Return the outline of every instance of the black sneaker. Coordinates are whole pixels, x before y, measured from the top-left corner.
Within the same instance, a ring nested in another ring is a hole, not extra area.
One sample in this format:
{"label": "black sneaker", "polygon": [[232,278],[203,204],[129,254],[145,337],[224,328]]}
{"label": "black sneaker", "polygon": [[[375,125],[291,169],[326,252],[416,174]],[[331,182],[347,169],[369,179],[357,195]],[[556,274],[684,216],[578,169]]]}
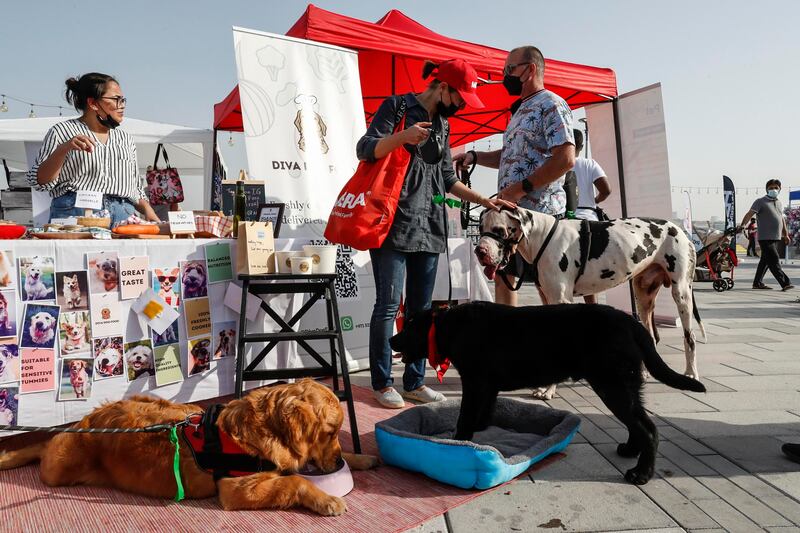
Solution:
{"label": "black sneaker", "polygon": [[754,289],[770,290],[773,288],[769,286],[767,286],[763,283],[759,283],[761,284],[755,284],[751,287]]}
{"label": "black sneaker", "polygon": [[795,288],[794,285],[790,284],[788,285],[783,287],[782,290],[783,291],[787,291]]}
{"label": "black sneaker", "polygon": [[796,443],[784,443],[782,446],[782,450],[785,455],[791,460],[797,463],[800,463],[800,444]]}

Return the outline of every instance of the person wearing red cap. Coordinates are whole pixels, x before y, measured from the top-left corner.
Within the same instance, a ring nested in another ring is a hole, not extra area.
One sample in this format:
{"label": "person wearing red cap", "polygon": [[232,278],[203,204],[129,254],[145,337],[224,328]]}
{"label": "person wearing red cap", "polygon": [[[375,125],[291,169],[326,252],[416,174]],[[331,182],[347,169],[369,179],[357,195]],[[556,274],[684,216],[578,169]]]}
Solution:
{"label": "person wearing red cap", "polygon": [[[423,79],[433,78],[423,92],[392,96],[383,101],[374,116],[366,133],[357,143],[357,155],[360,160],[373,161],[383,158],[396,149],[404,149],[412,154],[392,226],[381,248],[369,250],[377,294],[370,324],[369,356],[372,385],[377,402],[388,408],[403,408],[404,398],[421,402],[441,401],[445,397],[424,384],[425,360],[406,365],[403,377],[403,394],[399,394],[392,385],[391,366],[392,361],[389,343],[404,287],[406,317],[430,308],[439,255],[445,251],[447,233],[444,197],[448,192],[464,200],[480,204],[489,209],[497,209],[508,202],[488,199],[467,187],[456,178],[449,147],[449,124],[447,119],[466,107],[479,108],[485,107],[477,95],[478,77],[473,67],[463,60],[457,59],[439,63],[426,62],[423,69]],[[393,132],[405,116],[404,130]]]}

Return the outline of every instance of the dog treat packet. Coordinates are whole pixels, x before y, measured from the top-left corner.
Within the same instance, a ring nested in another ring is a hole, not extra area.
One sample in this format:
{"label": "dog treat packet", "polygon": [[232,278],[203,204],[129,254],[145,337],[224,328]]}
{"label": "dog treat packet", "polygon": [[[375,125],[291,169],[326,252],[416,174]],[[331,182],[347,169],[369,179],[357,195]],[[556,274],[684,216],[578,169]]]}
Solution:
{"label": "dog treat packet", "polygon": [[272,222],[240,222],[238,231],[237,248],[237,273],[247,275],[271,274],[276,272],[275,255],[275,247]]}

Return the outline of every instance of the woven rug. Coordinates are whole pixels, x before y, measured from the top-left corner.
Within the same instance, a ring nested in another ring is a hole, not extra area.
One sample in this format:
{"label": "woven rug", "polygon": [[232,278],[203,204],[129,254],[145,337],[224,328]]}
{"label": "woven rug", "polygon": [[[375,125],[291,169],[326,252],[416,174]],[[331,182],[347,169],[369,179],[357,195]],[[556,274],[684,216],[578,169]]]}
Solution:
{"label": "woven rug", "polygon": [[[47,488],[38,479],[38,465],[0,472],[0,511],[5,529],[9,531],[64,531],[77,532],[168,531],[175,532],[218,531],[265,531],[374,533],[404,531],[477,497],[487,491],[465,490],[439,483],[420,474],[382,465],[371,471],[353,472],[355,488],[345,499],[349,510],[340,517],[321,517],[302,509],[283,511],[223,511],[215,498],[203,500],[188,500],[178,503],[133,495],[110,489],[90,487]],[[353,386],[362,452],[378,455],[373,431],[375,423],[395,415],[399,411],[380,408],[372,399],[371,390]],[[347,418],[342,427],[340,439],[346,451],[353,451]],[[537,464],[540,468],[551,461]]]}

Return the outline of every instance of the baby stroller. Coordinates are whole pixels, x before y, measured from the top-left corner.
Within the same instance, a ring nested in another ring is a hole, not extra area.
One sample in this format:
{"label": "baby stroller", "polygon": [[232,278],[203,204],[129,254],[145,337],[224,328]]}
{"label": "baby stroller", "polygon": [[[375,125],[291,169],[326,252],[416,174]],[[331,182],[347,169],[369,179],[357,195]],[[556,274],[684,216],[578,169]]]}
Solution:
{"label": "baby stroller", "polygon": [[[724,232],[710,229],[702,239],[703,246],[696,253],[696,264],[694,275],[694,282],[711,282],[715,291],[722,292],[734,288],[734,270],[738,263],[738,259],[734,250],[730,245],[736,234],[735,229],[731,228]],[[727,277],[722,275],[727,272]]]}

